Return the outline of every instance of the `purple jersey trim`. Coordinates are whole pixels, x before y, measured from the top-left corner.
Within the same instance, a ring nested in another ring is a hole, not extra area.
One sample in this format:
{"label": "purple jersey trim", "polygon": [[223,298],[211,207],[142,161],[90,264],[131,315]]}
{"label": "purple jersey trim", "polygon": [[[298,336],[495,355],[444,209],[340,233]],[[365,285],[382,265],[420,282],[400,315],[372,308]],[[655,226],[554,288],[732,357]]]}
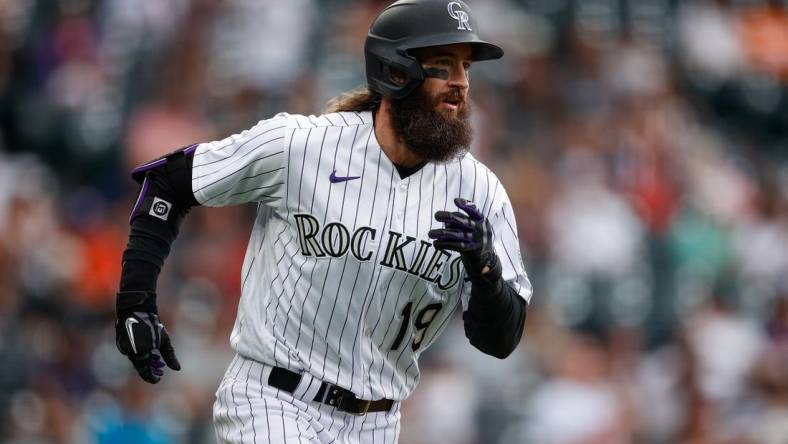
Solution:
{"label": "purple jersey trim", "polygon": [[146,177],[143,181],[141,190],[129,218],[129,223],[138,209],[140,207],[145,195],[146,195],[148,188],[148,181]]}
{"label": "purple jersey trim", "polygon": [[[165,164],[168,161],[166,156],[164,158],[158,159],[148,163],[142,165],[132,170],[131,175],[135,181],[139,181],[144,174],[152,169]],[[183,149],[184,154],[188,155],[193,153],[197,148],[199,144],[193,144]],[[171,154],[166,155],[168,156]]]}
{"label": "purple jersey trim", "polygon": [[165,164],[167,161],[166,157],[165,159],[160,159],[143,165],[133,169],[131,174],[134,176],[148,171],[158,166]]}

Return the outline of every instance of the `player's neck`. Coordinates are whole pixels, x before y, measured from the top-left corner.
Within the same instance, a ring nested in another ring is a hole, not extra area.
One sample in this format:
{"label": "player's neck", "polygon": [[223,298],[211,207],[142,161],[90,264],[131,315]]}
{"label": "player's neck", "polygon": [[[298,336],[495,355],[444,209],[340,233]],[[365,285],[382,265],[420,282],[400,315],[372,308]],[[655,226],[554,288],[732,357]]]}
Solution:
{"label": "player's neck", "polygon": [[384,99],[381,103],[378,109],[374,114],[374,129],[376,138],[382,150],[393,164],[411,168],[424,163],[424,159],[414,154],[402,140],[397,135],[391,122],[390,107],[390,103]]}

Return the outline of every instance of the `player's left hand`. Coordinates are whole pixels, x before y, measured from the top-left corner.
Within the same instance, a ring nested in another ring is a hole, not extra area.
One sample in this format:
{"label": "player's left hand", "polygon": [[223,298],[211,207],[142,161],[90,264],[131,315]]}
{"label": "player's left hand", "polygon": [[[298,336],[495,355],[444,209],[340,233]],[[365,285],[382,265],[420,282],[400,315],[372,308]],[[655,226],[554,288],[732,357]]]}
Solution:
{"label": "player's left hand", "polygon": [[439,211],[434,214],[435,220],[444,223],[444,228],[429,230],[428,235],[433,241],[434,248],[459,252],[468,276],[472,278],[498,278],[485,275],[491,271],[500,272],[499,260],[494,250],[493,239],[493,232],[490,222],[476,207],[473,203],[461,198],[455,198],[454,203],[462,212]]}

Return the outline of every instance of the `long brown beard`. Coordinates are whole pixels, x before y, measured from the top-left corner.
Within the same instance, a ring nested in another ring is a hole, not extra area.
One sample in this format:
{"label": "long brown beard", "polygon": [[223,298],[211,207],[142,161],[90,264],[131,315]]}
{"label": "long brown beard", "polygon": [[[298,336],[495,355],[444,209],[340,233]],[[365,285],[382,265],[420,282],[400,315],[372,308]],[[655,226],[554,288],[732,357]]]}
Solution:
{"label": "long brown beard", "polygon": [[403,99],[392,101],[392,109],[391,113],[392,123],[397,136],[405,143],[412,152],[429,162],[444,162],[461,157],[468,151],[472,140],[473,134],[469,119],[470,113],[470,106],[467,100],[459,110],[456,117],[450,117],[438,111],[437,107],[447,95],[431,98],[422,87]]}

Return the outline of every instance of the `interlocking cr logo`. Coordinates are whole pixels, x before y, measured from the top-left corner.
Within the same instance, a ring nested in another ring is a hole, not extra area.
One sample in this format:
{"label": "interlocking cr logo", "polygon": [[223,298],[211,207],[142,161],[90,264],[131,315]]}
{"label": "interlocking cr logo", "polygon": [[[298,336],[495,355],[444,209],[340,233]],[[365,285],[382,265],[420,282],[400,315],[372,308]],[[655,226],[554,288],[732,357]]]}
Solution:
{"label": "interlocking cr logo", "polygon": [[465,30],[472,31],[469,22],[469,16],[466,11],[462,10],[462,5],[458,2],[454,1],[448,3],[447,7],[450,17],[458,21],[458,30]]}

